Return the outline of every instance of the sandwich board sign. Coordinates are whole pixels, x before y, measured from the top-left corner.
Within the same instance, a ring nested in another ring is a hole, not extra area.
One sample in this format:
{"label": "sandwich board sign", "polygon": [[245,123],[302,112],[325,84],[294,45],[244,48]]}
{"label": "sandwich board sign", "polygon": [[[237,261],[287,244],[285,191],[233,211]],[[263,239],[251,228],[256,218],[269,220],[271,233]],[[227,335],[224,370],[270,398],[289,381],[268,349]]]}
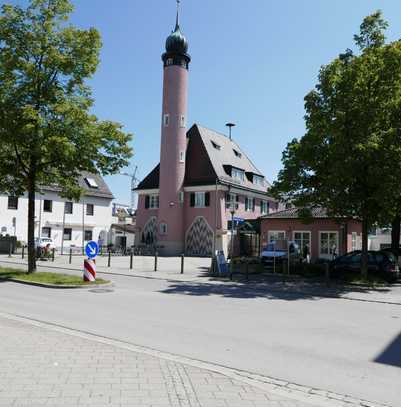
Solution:
{"label": "sandwich board sign", "polygon": [[225,258],[224,251],[217,251],[216,254],[216,261],[219,275],[224,275],[228,274],[229,271],[227,263]]}

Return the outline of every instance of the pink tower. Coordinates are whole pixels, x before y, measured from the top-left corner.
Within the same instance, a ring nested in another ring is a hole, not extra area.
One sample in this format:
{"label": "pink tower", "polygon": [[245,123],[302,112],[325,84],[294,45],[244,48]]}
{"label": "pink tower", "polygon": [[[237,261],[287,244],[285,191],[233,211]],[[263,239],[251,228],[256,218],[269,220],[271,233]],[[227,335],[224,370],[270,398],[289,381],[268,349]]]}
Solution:
{"label": "pink tower", "polygon": [[167,255],[176,255],[182,253],[184,249],[184,198],[183,185],[185,174],[186,134],[188,81],[188,70],[191,59],[188,53],[188,42],[180,30],[179,21],[179,0],[177,0],[177,16],[175,29],[166,41],[166,51],[162,56],[164,67],[162,118],[160,164],[159,207],[158,219],[159,233],[159,243],[165,248],[161,251]]}

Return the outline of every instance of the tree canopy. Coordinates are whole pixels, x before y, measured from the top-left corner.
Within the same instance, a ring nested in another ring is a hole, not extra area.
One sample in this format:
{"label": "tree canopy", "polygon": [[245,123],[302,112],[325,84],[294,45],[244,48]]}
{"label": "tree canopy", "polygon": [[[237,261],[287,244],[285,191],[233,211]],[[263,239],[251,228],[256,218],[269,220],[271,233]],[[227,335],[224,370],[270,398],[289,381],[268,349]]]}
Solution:
{"label": "tree canopy", "polygon": [[101,41],[99,32],[94,27],[86,30],[77,28],[67,23],[73,8],[69,0],[31,0],[26,8],[6,4],[1,7],[0,25],[0,191],[18,196],[27,191],[31,202],[29,236],[31,256],[33,241],[33,224],[32,202],[34,195],[43,185],[56,184],[62,188],[62,194],[78,200],[82,192],[77,183],[77,178],[81,171],[99,172],[105,175],[118,172],[120,168],[127,165],[132,153],[129,143],[132,136],[124,132],[121,124],[110,121],[101,121],[91,111],[94,103],[87,80],[93,76],[98,66]]}
{"label": "tree canopy", "polygon": [[363,251],[367,251],[367,233],[369,225],[380,219],[390,219],[395,213],[395,203],[401,195],[401,189],[398,181],[401,175],[401,41],[385,44],[384,31],[387,25],[379,11],[364,19],[359,34],[354,36],[355,42],[360,49],[359,55],[348,49],[320,70],[317,86],[305,98],[305,110],[306,134],[300,139],[295,139],[290,142],[283,154],[283,168],[273,186],[273,193],[301,207],[324,206],[334,217],[354,217],[363,220]]}

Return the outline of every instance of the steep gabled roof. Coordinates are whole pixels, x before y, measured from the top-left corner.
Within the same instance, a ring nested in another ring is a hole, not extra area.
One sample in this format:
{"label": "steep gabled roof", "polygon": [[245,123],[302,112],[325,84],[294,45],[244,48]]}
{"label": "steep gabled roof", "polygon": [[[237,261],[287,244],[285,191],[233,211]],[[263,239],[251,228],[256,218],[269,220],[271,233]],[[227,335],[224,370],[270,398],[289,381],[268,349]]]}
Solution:
{"label": "steep gabled roof", "polygon": [[[77,180],[79,185],[84,191],[84,196],[92,196],[105,198],[114,199],[114,197],[108,186],[101,175],[87,172],[81,172],[81,173]],[[51,185],[47,186],[43,186],[42,189],[46,191],[59,192],[61,191],[61,188],[56,185]],[[85,179],[92,179],[96,185],[96,187],[91,187]]]}
{"label": "steep gabled roof", "polygon": [[159,187],[160,166],[160,164],[157,164],[157,166],[140,182],[136,189],[139,190],[154,189],[158,189]]}
{"label": "steep gabled roof", "polygon": [[[221,183],[266,194],[267,190],[270,185],[263,175],[255,166],[238,144],[222,134],[216,132],[200,125],[194,124],[187,133],[188,141],[186,156],[186,169],[184,186],[197,186],[214,184],[217,180]],[[146,176],[136,189],[138,190],[159,189],[160,163]],[[245,177],[244,181],[237,180],[231,177],[230,172],[232,167],[245,171]],[[251,181],[254,175],[264,178],[261,184],[256,184]]]}
{"label": "steep gabled roof", "polygon": [[[214,171],[220,181],[235,186],[246,188],[265,193],[270,185],[265,178],[263,180],[262,185],[256,185],[247,178],[255,175],[265,177],[255,166],[238,144],[224,135],[202,126],[196,124],[191,128],[190,132],[195,130],[199,133]],[[227,171],[231,167],[245,171],[246,175],[244,181],[237,181],[230,176]]]}

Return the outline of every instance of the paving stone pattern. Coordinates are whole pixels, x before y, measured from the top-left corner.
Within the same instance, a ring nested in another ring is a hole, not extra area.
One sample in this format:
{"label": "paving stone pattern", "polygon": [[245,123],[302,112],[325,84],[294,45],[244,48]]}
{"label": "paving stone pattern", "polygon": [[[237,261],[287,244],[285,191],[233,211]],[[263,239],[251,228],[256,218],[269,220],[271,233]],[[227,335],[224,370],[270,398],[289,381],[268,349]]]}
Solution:
{"label": "paving stone pattern", "polygon": [[258,388],[211,371],[147,355],[49,329],[36,326],[16,320],[0,317],[0,405],[13,407],[26,406],[32,407],[37,406],[86,406],[183,407],[309,407],[312,405],[265,391]]}

